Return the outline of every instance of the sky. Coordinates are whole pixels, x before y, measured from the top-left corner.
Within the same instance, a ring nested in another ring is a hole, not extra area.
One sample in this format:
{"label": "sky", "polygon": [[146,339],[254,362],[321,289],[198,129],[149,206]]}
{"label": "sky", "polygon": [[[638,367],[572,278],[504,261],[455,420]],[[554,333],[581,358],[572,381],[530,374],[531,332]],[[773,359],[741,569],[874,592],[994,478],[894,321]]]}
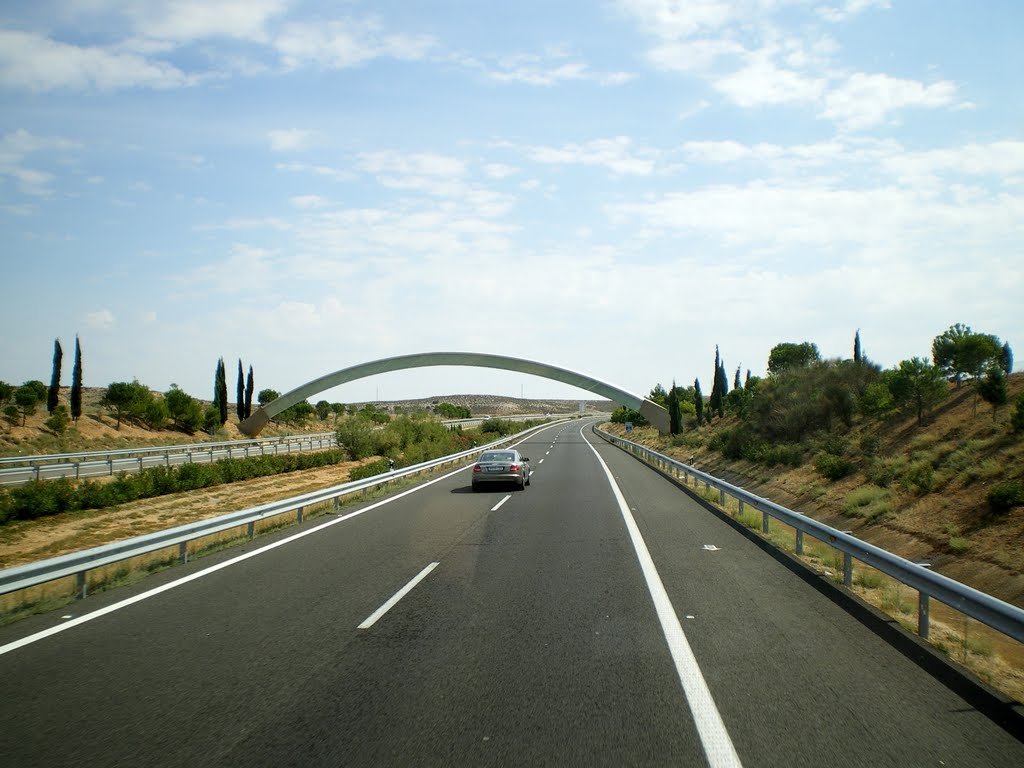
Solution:
{"label": "sky", "polygon": [[[813,341],[825,357],[851,357],[858,329],[866,356],[885,367],[930,353],[932,339],[957,322],[1008,341],[1024,361],[1024,47],[1024,5],[1015,0],[695,0],[519,1],[91,0],[0,1],[0,381],[49,380],[54,338],[64,346],[63,384],[69,385],[76,335],[81,341],[86,387],[136,379],[157,391],[176,383],[195,397],[211,399],[217,359],[224,357],[233,394],[237,360],[253,368],[256,387],[287,391],[335,370],[394,355],[436,351],[486,352],[548,362],[645,395],[656,383],[711,386],[716,344],[731,380],[737,368],[762,376],[774,344]],[[577,398],[580,390],[536,377],[470,368],[437,368],[387,374],[336,388],[323,398],[342,403],[466,393]]]}

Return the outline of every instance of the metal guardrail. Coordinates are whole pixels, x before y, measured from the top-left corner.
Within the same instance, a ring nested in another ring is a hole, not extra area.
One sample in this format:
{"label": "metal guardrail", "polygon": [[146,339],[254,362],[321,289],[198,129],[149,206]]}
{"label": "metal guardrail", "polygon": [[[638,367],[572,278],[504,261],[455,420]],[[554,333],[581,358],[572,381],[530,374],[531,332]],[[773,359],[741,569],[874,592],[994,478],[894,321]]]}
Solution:
{"label": "metal guardrail", "polygon": [[488,444],[395,471],[313,492],[124,540],[32,563],[0,570],[0,595],[72,576],[77,578],[76,590],[78,597],[83,598],[87,595],[86,573],[90,570],[104,567],[135,557],[177,546],[179,562],[187,562],[187,545],[190,541],[244,526],[250,539],[255,536],[255,523],[284,514],[296,513],[296,522],[302,522],[306,507],[332,502],[337,510],[343,497],[365,492],[398,479],[448,464],[459,462],[484,450],[507,443],[550,425],[551,423],[532,427]]}
{"label": "metal guardrail", "polygon": [[76,480],[121,472],[136,472],[152,466],[169,466],[190,463],[212,463],[217,460],[264,455],[327,449],[336,447],[336,437],[334,432],[210,443],[132,448],[103,451],[0,458],[0,485],[15,485],[33,481],[51,480],[68,477]]}
{"label": "metal guardrail", "polygon": [[600,437],[688,485],[692,476],[695,490],[700,482],[719,491],[719,501],[724,506],[726,495],[738,500],[740,513],[747,505],[762,513],[762,531],[767,534],[770,516],[795,529],[795,550],[798,555],[803,554],[803,538],[805,534],[825,543],[844,554],[843,580],[846,587],[852,587],[853,561],[858,560],[918,591],[918,635],[926,640],[929,634],[929,600],[933,598],[1019,641],[1024,643],[1024,610],[861,540],[712,476],[646,447],[604,432],[595,425],[594,430]]}
{"label": "metal guardrail", "polygon": [[229,449],[300,441],[305,442],[334,437],[335,432],[326,432],[298,435],[293,435],[243,440],[143,447],[87,452],[7,457],[0,457],[0,467],[57,463],[70,463],[76,459],[93,460],[106,460],[112,458],[134,457],[150,455],[161,455],[169,453],[208,452],[212,449]]}

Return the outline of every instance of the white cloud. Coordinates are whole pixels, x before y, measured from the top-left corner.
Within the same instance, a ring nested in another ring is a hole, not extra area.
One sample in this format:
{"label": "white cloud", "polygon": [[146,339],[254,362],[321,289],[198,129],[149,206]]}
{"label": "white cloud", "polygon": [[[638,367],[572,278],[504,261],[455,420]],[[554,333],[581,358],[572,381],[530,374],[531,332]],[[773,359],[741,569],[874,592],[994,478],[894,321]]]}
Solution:
{"label": "white cloud", "polygon": [[604,167],[616,174],[627,175],[648,175],[654,172],[658,154],[652,150],[641,148],[634,148],[630,137],[619,136],[612,139],[597,139],[581,144],[571,143],[556,147],[534,146],[523,148],[527,155],[536,162],[561,165],[576,165]]}
{"label": "white cloud", "polygon": [[821,7],[817,9],[817,13],[823,18],[831,22],[842,22],[871,8],[888,9],[892,6],[889,0],[847,0],[842,5]]}
{"label": "white cloud", "polygon": [[826,95],[821,116],[838,122],[848,129],[866,128],[884,122],[893,111],[909,107],[933,108],[954,105],[957,89],[951,81],[941,81],[927,86],[917,81],[897,78],[882,74],[853,73],[841,86],[832,90]]}
{"label": "white cloud", "polygon": [[358,155],[356,167],[368,173],[375,174],[392,173],[406,175],[418,175],[448,177],[462,177],[466,171],[464,161],[454,157],[433,153],[407,153],[386,151],[365,152]]}
{"label": "white cloud", "polygon": [[749,10],[743,7],[743,3],[731,2],[727,0],[687,0],[683,3],[676,0],[618,0],[618,5],[626,14],[635,18],[645,30],[652,34],[665,39],[677,39],[691,36],[705,31],[719,29]]}
{"label": "white cloud", "polygon": [[317,195],[301,195],[291,197],[290,201],[293,206],[300,209],[317,209],[325,207],[329,202],[327,199]]}
{"label": "white cloud", "polygon": [[735,57],[745,53],[745,48],[735,41],[724,39],[701,39],[689,41],[673,41],[660,44],[648,51],[647,58],[657,67],[663,70],[689,73],[694,72],[704,72],[711,69],[724,57]]}
{"label": "white cloud", "polygon": [[343,69],[353,67],[377,58],[390,58],[408,61],[422,60],[436,44],[430,36],[393,34],[384,33],[379,23],[371,20],[347,20],[331,20],[325,23],[292,23],[285,25],[282,32],[273,40],[273,45],[280,55],[282,62],[288,70],[310,65],[326,69]]}
{"label": "white cloud", "polygon": [[184,73],[169,63],[149,60],[137,54],[112,52],[99,47],[81,47],[55,41],[35,34],[17,31],[0,30],[0,86],[12,89],[43,91],[59,89],[82,90],[111,90],[135,87],[170,88],[186,85],[193,81]]}
{"label": "white cloud", "polygon": [[351,170],[322,165],[315,165],[303,163],[279,163],[274,166],[276,170],[294,173],[305,173],[332,178],[338,181],[348,181],[354,179],[355,175]]}
{"label": "white cloud", "polygon": [[272,150],[278,152],[284,152],[300,150],[306,148],[315,134],[313,131],[296,128],[288,129],[277,129],[269,131],[267,135]]}
{"label": "white cloud", "polygon": [[0,137],[0,176],[7,176],[15,180],[22,193],[42,198],[51,194],[50,182],[55,178],[52,173],[25,166],[29,156],[42,154],[48,156],[53,154],[66,152],[78,148],[79,144],[61,137],[47,137],[35,135],[23,129],[19,129]]}
{"label": "white cloud", "polygon": [[793,103],[813,103],[819,99],[825,88],[826,83],[822,78],[810,77],[793,70],[780,68],[771,59],[769,51],[760,51],[748,55],[746,64],[738,70],[714,80],[714,87],[733,102],[745,108]]}
{"label": "white cloud", "polygon": [[519,169],[505,164],[497,163],[489,163],[484,166],[484,173],[491,178],[498,179],[503,179],[519,173]]}
{"label": "white cloud", "polygon": [[215,38],[230,38],[254,41],[263,41],[267,40],[266,25],[271,19],[281,14],[288,6],[287,0],[174,0],[174,2],[135,2],[127,4],[126,12],[134,21],[137,34],[151,40],[185,42]]}
{"label": "white cloud", "polygon": [[115,322],[115,318],[112,312],[106,308],[85,314],[85,324],[92,329],[105,330],[114,326]]}

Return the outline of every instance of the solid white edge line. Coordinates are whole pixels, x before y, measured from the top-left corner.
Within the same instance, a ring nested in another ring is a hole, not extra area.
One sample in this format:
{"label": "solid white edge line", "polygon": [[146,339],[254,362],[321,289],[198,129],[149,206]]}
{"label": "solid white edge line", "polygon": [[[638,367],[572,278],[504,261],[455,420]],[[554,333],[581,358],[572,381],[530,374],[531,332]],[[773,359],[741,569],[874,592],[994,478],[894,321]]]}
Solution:
{"label": "solid white edge line", "polygon": [[643,573],[680,680],[709,764],[713,768],[741,768],[740,761],[674,609],[643,538],[624,498],[607,465],[581,429],[581,435],[596,457],[606,476],[619,507]]}
{"label": "solid white edge line", "polygon": [[512,497],[509,493],[491,509],[492,512],[496,511]]}
{"label": "solid white edge line", "polygon": [[361,629],[367,629],[371,627],[431,572],[435,568],[440,564],[437,562],[433,562],[427,566],[416,576],[365,620],[356,628]]}

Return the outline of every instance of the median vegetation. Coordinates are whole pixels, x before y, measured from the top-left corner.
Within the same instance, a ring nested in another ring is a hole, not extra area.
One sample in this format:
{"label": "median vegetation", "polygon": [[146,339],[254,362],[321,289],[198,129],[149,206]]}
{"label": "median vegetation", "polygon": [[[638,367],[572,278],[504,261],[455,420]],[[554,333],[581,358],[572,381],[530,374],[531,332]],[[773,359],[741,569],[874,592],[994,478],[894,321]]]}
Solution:
{"label": "median vegetation", "polygon": [[123,473],[111,480],[69,480],[36,481],[0,492],[0,524],[18,520],[30,520],[68,512],[108,508],[138,500],[321,467],[378,456],[383,458],[351,470],[347,479],[358,480],[388,471],[392,461],[399,468],[460,452],[527,428],[538,422],[491,419],[479,430],[449,430],[435,420],[403,416],[391,418],[382,426],[368,415],[356,415],[342,420],[337,427],[338,449],[324,451],[221,460],[213,463],[150,468],[134,474]]}

